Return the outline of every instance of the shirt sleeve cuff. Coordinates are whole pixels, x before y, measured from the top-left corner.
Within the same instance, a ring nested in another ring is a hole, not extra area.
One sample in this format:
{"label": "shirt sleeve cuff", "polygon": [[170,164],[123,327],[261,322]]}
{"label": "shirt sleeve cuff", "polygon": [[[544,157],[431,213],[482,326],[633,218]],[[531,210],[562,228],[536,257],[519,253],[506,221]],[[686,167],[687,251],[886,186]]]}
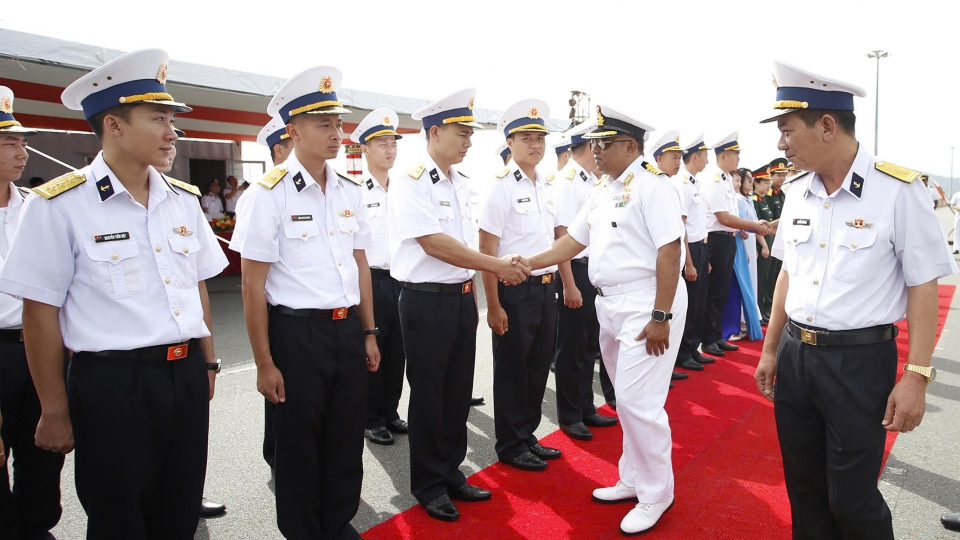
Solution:
{"label": "shirt sleeve cuff", "polygon": [[214,263],[202,269],[198,269],[198,280],[202,281],[213,277],[219,274],[229,265],[229,261],[225,255],[221,255]]}
{"label": "shirt sleeve cuff", "polygon": [[26,299],[57,307],[62,307],[67,295],[4,278],[0,280],[0,293],[4,293],[18,299]]}
{"label": "shirt sleeve cuff", "polygon": [[438,225],[432,225],[399,232],[398,240],[402,241],[414,239],[430,235],[443,233],[442,228]]}
{"label": "shirt sleeve cuff", "polygon": [[587,246],[589,245],[589,234],[585,234],[581,239],[580,231],[576,231],[568,228],[568,234],[575,240],[582,245]]}
{"label": "shirt sleeve cuff", "polygon": [[479,225],[480,229],[490,234],[499,238],[502,238],[503,229],[502,227],[498,227],[488,222],[481,221]]}
{"label": "shirt sleeve cuff", "polygon": [[771,251],[771,256],[776,258],[782,261],[784,256],[784,251],[781,249],[773,248]]}
{"label": "shirt sleeve cuff", "polygon": [[912,287],[922,285],[936,279],[941,279],[951,275],[957,273],[956,265],[949,262],[944,262],[922,270],[913,274],[904,276],[905,282],[908,287]]}
{"label": "shirt sleeve cuff", "polygon": [[279,254],[271,252],[258,250],[245,246],[240,250],[239,250],[241,257],[244,258],[255,261],[267,263],[273,263],[281,261],[280,260]]}

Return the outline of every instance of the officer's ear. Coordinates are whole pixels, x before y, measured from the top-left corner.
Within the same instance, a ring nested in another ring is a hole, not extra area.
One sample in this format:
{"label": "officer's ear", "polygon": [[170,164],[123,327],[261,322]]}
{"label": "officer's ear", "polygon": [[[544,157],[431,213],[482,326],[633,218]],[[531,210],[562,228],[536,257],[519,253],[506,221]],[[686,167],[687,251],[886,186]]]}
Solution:
{"label": "officer's ear", "polygon": [[301,135],[298,130],[294,118],[291,118],[289,122],[286,126],[287,133],[294,142],[299,142],[301,139]]}
{"label": "officer's ear", "polygon": [[829,114],[822,114],[818,123],[822,131],[823,142],[830,142],[835,139],[838,134],[839,128],[836,118]]}

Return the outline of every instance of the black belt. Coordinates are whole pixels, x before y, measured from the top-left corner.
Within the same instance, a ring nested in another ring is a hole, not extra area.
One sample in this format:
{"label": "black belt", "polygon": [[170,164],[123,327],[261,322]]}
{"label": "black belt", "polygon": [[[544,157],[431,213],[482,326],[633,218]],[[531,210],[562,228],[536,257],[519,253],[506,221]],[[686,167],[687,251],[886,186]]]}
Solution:
{"label": "black belt", "polygon": [[553,274],[542,274],[544,275],[531,276],[527,278],[526,283],[534,285],[544,285],[552,283],[554,278]]}
{"label": "black belt", "polygon": [[199,345],[199,340],[192,339],[186,342],[177,344],[153,346],[124,351],[120,350],[109,350],[85,353],[94,356],[110,358],[153,360],[178,360],[186,357],[191,353],[195,351]]}
{"label": "black belt", "polygon": [[813,327],[804,326],[789,319],[787,327],[789,333],[806,344],[816,346],[847,346],[868,345],[882,343],[895,338],[899,333],[899,328],[893,324],[881,325],[863,329],[840,331],[829,331]]}
{"label": "black belt", "polygon": [[23,334],[22,330],[18,329],[11,329],[7,330],[0,330],[0,342],[24,342]]}
{"label": "black belt", "polygon": [[405,282],[402,287],[423,292],[453,294],[465,294],[473,292],[473,281],[469,280],[462,283],[456,284],[422,283]]}
{"label": "black belt", "polygon": [[390,270],[388,269],[382,269],[378,268],[370,267],[370,272],[373,277],[391,277]]}
{"label": "black belt", "polygon": [[268,310],[274,312],[285,315],[307,318],[329,319],[336,320],[346,319],[350,311],[354,309],[353,307],[345,307],[330,309],[295,309],[280,305],[268,305]]}
{"label": "black belt", "polygon": [[570,261],[573,263],[577,263],[581,264],[588,265],[589,261],[589,257],[581,257],[583,258],[573,259]]}
{"label": "black belt", "polygon": [[735,232],[727,231],[714,231],[712,232],[708,232],[708,237],[711,235],[728,236],[732,236],[736,234]]}

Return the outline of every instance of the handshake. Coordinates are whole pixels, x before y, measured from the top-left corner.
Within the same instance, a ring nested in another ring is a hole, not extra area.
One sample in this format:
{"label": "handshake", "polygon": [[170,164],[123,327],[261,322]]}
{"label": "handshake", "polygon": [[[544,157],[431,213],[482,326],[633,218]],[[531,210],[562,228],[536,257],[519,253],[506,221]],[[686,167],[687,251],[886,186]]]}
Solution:
{"label": "handshake", "polygon": [[776,228],[771,222],[762,220],[758,220],[756,229],[756,233],[762,236],[767,236],[772,235],[776,233]]}
{"label": "handshake", "polygon": [[497,279],[506,285],[517,285],[526,281],[527,277],[531,275],[531,269],[529,260],[519,255],[506,255],[500,259],[493,273]]}

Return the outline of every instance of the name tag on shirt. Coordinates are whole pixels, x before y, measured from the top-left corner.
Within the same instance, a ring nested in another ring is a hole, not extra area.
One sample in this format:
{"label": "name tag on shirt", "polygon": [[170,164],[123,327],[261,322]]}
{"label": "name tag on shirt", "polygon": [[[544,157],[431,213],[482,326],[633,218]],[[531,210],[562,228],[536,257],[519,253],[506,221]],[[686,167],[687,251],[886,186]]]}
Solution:
{"label": "name tag on shirt", "polygon": [[793,225],[808,226],[810,225],[810,219],[802,218],[795,218],[793,221]]}
{"label": "name tag on shirt", "polygon": [[99,243],[106,242],[131,239],[129,232],[117,232],[119,233],[114,233],[94,236],[95,243]]}
{"label": "name tag on shirt", "polygon": [[530,202],[531,199],[529,198],[521,198],[516,200],[519,203],[523,203]]}
{"label": "name tag on shirt", "polygon": [[376,203],[367,204],[367,207],[370,208],[375,208],[380,206],[380,203],[378,202],[374,202]]}
{"label": "name tag on shirt", "polygon": [[447,207],[451,206],[450,205],[450,202],[448,201],[439,201],[440,206]]}
{"label": "name tag on shirt", "polygon": [[292,221],[297,222],[308,221],[312,221],[314,216],[310,215],[292,215]]}

